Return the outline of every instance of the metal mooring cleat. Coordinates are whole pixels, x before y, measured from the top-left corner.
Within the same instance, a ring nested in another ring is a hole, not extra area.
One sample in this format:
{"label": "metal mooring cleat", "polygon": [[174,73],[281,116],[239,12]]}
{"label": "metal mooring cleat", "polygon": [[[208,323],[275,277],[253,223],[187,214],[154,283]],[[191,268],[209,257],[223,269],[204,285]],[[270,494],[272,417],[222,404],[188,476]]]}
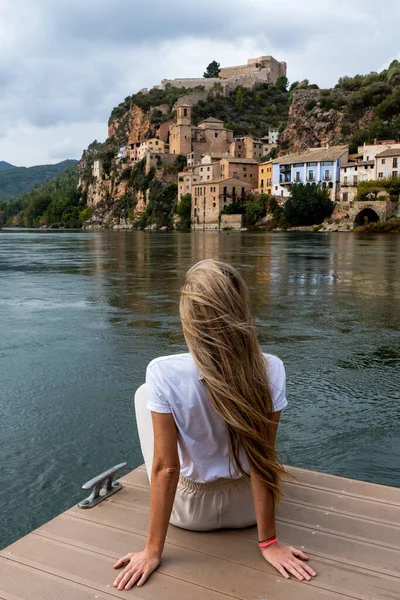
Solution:
{"label": "metal mooring cleat", "polygon": [[86,491],[90,490],[92,492],[88,497],[78,504],[78,508],[92,508],[118,491],[123,488],[119,482],[114,482],[113,479],[116,473],[127,465],[126,461],[113,467],[85,483],[81,488]]}

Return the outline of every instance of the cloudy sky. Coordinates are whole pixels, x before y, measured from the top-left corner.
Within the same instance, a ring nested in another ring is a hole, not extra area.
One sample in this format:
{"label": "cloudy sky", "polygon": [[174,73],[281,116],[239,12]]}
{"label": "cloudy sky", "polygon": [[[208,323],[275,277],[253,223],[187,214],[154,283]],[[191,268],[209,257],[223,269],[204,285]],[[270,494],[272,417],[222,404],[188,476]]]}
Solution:
{"label": "cloudy sky", "polygon": [[201,76],[208,63],[215,58],[224,66],[246,63],[247,58],[270,54],[288,63],[288,76],[291,81],[307,78],[321,86],[333,86],[340,76],[381,70],[400,55],[400,39],[398,33],[400,2],[396,0],[301,0],[136,0],[0,0],[0,160],[27,166],[80,157],[82,151],[93,139],[104,140],[107,134],[107,121],[112,108],[129,95],[144,87],[151,87],[164,78]]}

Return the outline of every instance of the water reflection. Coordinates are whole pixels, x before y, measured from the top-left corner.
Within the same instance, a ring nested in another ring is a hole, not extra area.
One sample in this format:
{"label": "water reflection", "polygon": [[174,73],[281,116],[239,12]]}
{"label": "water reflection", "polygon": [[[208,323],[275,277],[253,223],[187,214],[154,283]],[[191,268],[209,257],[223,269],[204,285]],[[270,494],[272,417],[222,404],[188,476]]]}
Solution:
{"label": "water reflection", "polygon": [[280,431],[280,449],[287,463],[392,485],[400,485],[400,370],[399,333],[400,317],[400,236],[358,236],[354,234],[276,234],[196,232],[192,233],[108,232],[13,232],[0,235],[0,355],[3,384],[0,388],[0,438],[5,465],[0,496],[1,543],[5,544],[80,499],[80,485],[98,472],[126,458],[132,467],[141,461],[132,408],[133,390],[142,383],[147,363],[157,355],[186,351],[178,314],[179,290],[186,270],[197,261],[211,256],[235,264],[249,284],[260,340],[265,350],[278,354],[286,363],[289,410],[284,414]]}

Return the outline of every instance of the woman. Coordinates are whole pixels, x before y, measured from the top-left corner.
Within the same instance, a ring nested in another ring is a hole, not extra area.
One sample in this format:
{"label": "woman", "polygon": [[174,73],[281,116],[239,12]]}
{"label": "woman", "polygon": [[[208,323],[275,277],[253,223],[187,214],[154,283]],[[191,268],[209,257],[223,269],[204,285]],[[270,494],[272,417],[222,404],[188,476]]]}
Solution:
{"label": "woman", "polygon": [[148,447],[148,429],[137,409],[139,434],[148,473],[151,477],[151,509],[147,543],[143,552],[127,554],[116,563],[115,568],[126,565],[113,584],[120,590],[143,585],[152,572],[159,566],[169,523],[182,528],[201,531],[223,528],[242,528],[257,524],[260,549],[263,557],[286,578],[291,574],[300,580],[310,580],[316,573],[305,563],[308,559],[301,551],[279,544],[276,536],[274,510],[282,495],[281,483],[285,473],[277,458],[275,447],[276,434],[281,411],[287,404],[285,393],[285,373],[282,361],[275,356],[263,354],[258,344],[249,302],[247,286],[237,271],[229,265],[212,260],[205,260],[197,264],[187,272],[181,295],[180,313],[185,339],[190,353],[154,359],[148,367],[146,377],[147,407],[151,412],[154,435],[154,446]]}

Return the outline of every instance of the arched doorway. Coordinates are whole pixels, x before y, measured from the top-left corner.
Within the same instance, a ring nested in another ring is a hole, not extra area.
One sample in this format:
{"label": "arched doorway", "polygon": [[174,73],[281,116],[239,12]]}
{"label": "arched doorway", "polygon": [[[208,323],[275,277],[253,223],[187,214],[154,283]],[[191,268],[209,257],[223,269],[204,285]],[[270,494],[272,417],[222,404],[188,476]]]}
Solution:
{"label": "arched doorway", "polygon": [[379,216],[373,209],[369,208],[364,208],[356,215],[354,223],[355,227],[360,226],[370,223],[379,221]]}

